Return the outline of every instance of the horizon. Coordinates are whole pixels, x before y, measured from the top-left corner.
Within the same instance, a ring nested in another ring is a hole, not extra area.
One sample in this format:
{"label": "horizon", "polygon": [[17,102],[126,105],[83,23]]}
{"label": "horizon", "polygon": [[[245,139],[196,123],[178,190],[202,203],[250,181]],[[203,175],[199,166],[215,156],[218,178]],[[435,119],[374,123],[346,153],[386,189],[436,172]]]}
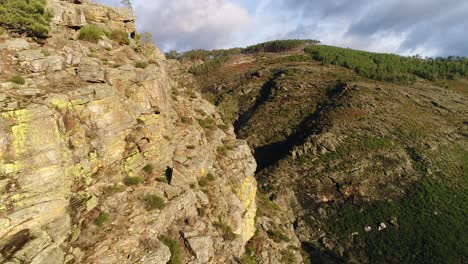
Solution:
{"label": "horizon", "polygon": [[[419,55],[429,57],[468,56],[468,47],[464,39],[468,26],[468,3],[460,0],[450,0],[443,2],[432,0],[411,0],[407,1],[399,0],[381,1],[361,0],[354,1],[340,0],[331,1],[319,0],[312,2],[304,0],[260,0],[256,1],[238,0],[202,0],[195,2],[185,0],[157,1],[133,0],[132,4],[137,18],[137,27],[140,32],[146,31],[152,33],[155,43],[164,53],[173,50],[180,52],[198,49],[223,49],[248,46],[273,40],[294,39],[318,39],[322,44],[380,53],[389,53],[407,56]],[[113,6],[121,6],[121,0],[96,0],[100,3]]]}

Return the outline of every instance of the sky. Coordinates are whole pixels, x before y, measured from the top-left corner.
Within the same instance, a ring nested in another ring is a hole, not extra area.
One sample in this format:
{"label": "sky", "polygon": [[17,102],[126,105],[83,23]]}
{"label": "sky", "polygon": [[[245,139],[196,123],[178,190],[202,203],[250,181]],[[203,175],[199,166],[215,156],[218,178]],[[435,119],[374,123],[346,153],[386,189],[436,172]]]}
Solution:
{"label": "sky", "polygon": [[[468,0],[132,0],[133,7],[137,17],[137,27],[140,32],[145,31],[151,32],[158,47],[164,51],[174,50],[181,51],[196,49],[215,49],[246,46],[275,39],[318,39],[324,44],[370,51],[392,53],[404,55],[441,56],[457,55],[468,56]],[[120,0],[96,0],[102,3],[115,6],[120,6]]]}

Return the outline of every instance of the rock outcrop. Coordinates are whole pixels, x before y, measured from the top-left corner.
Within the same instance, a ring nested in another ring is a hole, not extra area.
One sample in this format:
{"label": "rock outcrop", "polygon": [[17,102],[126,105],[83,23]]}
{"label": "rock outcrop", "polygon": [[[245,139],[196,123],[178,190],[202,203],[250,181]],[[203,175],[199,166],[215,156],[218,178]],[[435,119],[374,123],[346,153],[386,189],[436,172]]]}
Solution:
{"label": "rock outcrop", "polygon": [[[174,81],[167,75],[165,59],[152,60],[148,67],[135,67],[135,63],[147,60],[143,55],[135,52],[133,47],[120,45],[104,38],[112,47],[75,40],[64,40],[61,35],[76,36],[78,27],[91,23],[110,29],[119,29],[131,33],[135,32],[133,15],[124,9],[113,9],[80,1],[54,1],[49,3],[54,12],[52,36],[44,46],[18,39],[0,39],[0,87],[0,263],[165,263],[171,258],[181,258],[188,263],[233,263],[244,254],[245,244],[255,233],[254,220],[256,212],[256,181],[254,177],[256,163],[246,142],[236,139],[232,127],[224,124],[214,106],[202,99],[200,95]],[[12,75],[21,75],[25,80],[24,84],[9,81]],[[176,244],[181,250],[173,250]]]}

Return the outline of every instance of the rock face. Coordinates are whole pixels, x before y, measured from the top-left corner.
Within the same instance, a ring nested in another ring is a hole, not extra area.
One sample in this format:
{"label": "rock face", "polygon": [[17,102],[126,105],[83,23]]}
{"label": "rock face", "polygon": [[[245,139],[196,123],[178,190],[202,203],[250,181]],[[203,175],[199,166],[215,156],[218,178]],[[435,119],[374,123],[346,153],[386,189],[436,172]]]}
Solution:
{"label": "rock face", "polygon": [[[232,128],[224,124],[214,107],[191,90],[173,81],[166,72],[166,62],[161,58],[144,69],[133,67],[136,62],[146,60],[143,55],[134,52],[132,47],[112,43],[113,50],[98,45],[75,40],[63,41],[53,37],[41,48],[24,40],[0,40],[1,69],[6,69],[0,76],[0,223],[0,263],[165,263],[171,258],[181,258],[188,263],[234,263],[244,252],[244,246],[255,232],[256,196],[257,185],[254,176],[256,163],[246,142],[236,139]],[[72,32],[74,28],[93,23],[130,32],[134,31],[134,17],[126,11],[78,1],[49,1],[54,13],[54,32]],[[25,77],[25,84],[16,84],[8,81],[12,73]],[[172,245],[162,244],[161,235],[172,239]]]}

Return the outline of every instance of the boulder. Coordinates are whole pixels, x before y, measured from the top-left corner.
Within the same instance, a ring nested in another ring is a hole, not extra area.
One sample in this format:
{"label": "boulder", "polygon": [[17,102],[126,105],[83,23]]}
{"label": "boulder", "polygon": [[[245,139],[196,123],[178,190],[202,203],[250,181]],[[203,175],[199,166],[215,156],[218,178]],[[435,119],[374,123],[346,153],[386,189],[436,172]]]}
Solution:
{"label": "boulder", "polygon": [[90,59],[88,59],[81,62],[78,69],[78,74],[80,78],[84,81],[95,83],[105,82],[105,71],[103,67],[99,64],[99,61]]}
{"label": "boulder", "polygon": [[140,261],[141,264],[165,264],[169,262],[171,255],[169,248],[165,245],[159,242],[159,244],[156,250],[147,255],[143,257]]}
{"label": "boulder", "polygon": [[196,257],[198,261],[198,263],[206,263],[212,258],[214,254],[213,245],[213,241],[211,237],[205,236],[198,236],[196,237],[186,238],[187,245],[191,251]]}
{"label": "boulder", "polygon": [[0,50],[7,50],[16,51],[25,50],[30,48],[30,43],[23,39],[10,39],[12,40],[8,40],[1,44],[0,45]]}

